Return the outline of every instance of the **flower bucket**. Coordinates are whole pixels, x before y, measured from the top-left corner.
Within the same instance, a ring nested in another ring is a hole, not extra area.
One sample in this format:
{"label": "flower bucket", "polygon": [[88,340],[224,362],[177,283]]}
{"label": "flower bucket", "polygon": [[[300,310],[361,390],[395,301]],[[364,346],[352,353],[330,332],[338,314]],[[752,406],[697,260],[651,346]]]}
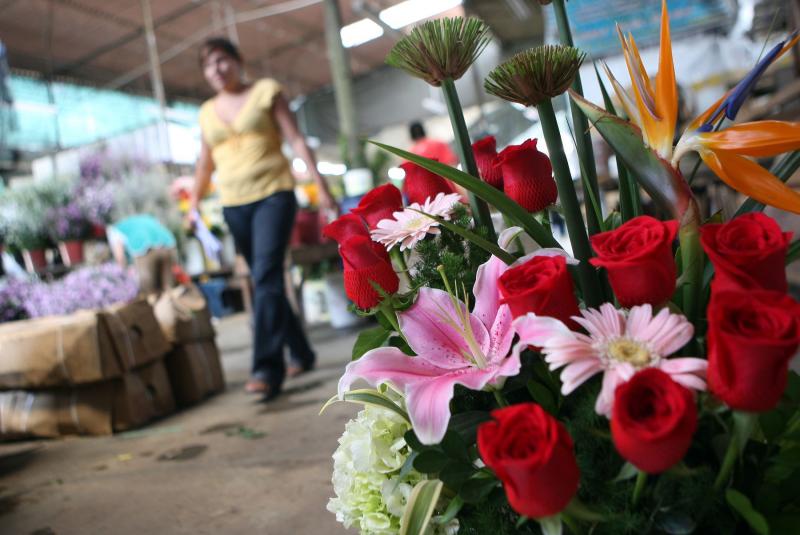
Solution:
{"label": "flower bucket", "polygon": [[47,267],[47,261],[45,253],[45,249],[40,249],[26,250],[28,249],[22,251],[25,266],[28,272],[33,273],[37,273]]}
{"label": "flower bucket", "polygon": [[58,245],[62,260],[66,266],[74,266],[82,263],[84,259],[84,242],[81,240],[71,240],[69,241],[59,242]]}
{"label": "flower bucket", "polygon": [[98,239],[106,239],[106,226],[98,224],[94,224],[92,227],[92,237]]}

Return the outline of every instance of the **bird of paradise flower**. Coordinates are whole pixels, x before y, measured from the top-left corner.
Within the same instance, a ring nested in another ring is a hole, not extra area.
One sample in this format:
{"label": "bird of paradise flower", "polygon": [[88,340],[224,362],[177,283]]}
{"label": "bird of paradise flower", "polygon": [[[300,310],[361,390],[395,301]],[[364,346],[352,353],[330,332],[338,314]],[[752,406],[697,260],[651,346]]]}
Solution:
{"label": "bird of paradise flower", "polygon": [[[800,148],[800,123],[770,120],[743,123],[721,128],[725,119],[733,120],[759,78],[769,66],[797,43],[800,38],[796,32],[770,50],[736,86],[690,123],[674,146],[678,108],[678,93],[675,75],[666,0],[662,0],[661,33],[658,73],[653,84],[649,78],[632,35],[625,36],[618,27],[619,38],[631,83],[630,91],[624,88],[604,64],[605,71],[629,121],[625,122],[571,92],[572,97],[626,164],[630,166],[648,192],[665,202],[681,218],[692,203],[690,191],[679,170],[679,161],[690,152],[697,152],[705,164],[722,180],[732,188],[764,204],[800,214],[800,194],[749,158],[774,156]],[[650,150],[650,154],[641,153],[643,149]]]}

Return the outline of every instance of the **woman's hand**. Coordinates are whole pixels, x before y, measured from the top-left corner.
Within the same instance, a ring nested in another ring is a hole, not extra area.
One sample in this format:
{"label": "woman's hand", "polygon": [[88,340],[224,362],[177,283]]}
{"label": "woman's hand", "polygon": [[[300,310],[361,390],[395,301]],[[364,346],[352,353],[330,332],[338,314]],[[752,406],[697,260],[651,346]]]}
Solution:
{"label": "woman's hand", "polygon": [[324,211],[327,217],[331,220],[337,218],[340,214],[340,207],[338,203],[327,188],[321,188],[319,194],[319,205],[322,211]]}

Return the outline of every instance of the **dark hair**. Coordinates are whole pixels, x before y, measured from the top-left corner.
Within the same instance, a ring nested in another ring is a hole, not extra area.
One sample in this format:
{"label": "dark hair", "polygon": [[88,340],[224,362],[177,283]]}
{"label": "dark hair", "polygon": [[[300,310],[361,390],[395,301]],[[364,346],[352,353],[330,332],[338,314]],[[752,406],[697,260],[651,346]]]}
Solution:
{"label": "dark hair", "polygon": [[199,60],[201,67],[212,51],[219,51],[235,60],[239,63],[243,63],[243,59],[237,46],[227,38],[221,37],[214,37],[206,40],[201,47],[199,53]]}
{"label": "dark hair", "polygon": [[425,130],[423,126],[420,122],[416,121],[411,123],[409,127],[409,131],[411,139],[415,141],[424,138],[426,135]]}

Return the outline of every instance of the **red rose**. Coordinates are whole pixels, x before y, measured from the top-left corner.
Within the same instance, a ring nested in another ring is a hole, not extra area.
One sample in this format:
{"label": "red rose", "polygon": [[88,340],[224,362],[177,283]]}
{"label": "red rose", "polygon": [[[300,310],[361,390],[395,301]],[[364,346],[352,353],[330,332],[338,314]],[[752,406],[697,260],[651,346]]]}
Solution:
{"label": "red rose", "polygon": [[773,219],[759,212],[742,215],[725,224],[708,224],[701,227],[701,242],[715,269],[714,284],[716,288],[720,286],[728,287],[733,286],[750,289],[760,288],[786,293],[788,289],[785,267],[786,254],[793,233],[784,233]]}
{"label": "red rose", "polygon": [[578,303],[574,293],[573,281],[568,271],[565,258],[561,256],[536,256],[522,264],[506,270],[498,280],[498,288],[502,297],[501,303],[508,304],[514,318],[533,312],[538,315],[554,317],[573,327],[577,327],[570,317],[579,315]]}
{"label": "red rose", "polygon": [[663,222],[649,216],[640,216],[630,220],[615,230],[596,234],[591,237],[591,244],[598,257],[589,260],[593,265],[607,269],[611,286],[621,306],[626,307],[647,304],[658,306],[668,301],[674,293],[677,275],[672,249],[672,245],[678,229],[678,222],[674,220]]}
{"label": "red rose", "polygon": [[362,198],[357,207],[352,209],[351,212],[363,218],[366,222],[370,229],[375,229],[380,220],[393,218],[394,212],[403,210],[402,195],[399,189],[391,184],[387,184],[374,188],[366,194]]}
{"label": "red rose", "polygon": [[530,139],[519,145],[511,145],[505,148],[498,156],[498,163],[503,179],[503,187],[506,194],[529,212],[537,212],[556,202],[558,194],[550,160],[547,155],[537,150],[537,139]]}
{"label": "red rose", "polygon": [[403,192],[410,203],[417,203],[422,204],[430,197],[434,197],[439,193],[449,194],[455,192],[448,181],[422,167],[410,162],[404,162],[400,166],[405,172],[405,177],[403,187]]}
{"label": "red rose", "polygon": [[399,280],[390,262],[386,257],[380,255],[370,238],[362,236],[351,236],[340,247],[340,252],[344,265],[344,283],[346,294],[359,308],[369,309],[379,304],[382,298],[372,285],[371,281],[375,283],[388,294],[393,294],[398,290]]}
{"label": "red rose", "polygon": [[535,403],[523,403],[492,411],[493,420],[479,425],[477,440],[479,452],[486,465],[491,468],[502,482],[510,505],[519,514],[532,518],[541,518],[551,516],[563,510],[575,495],[579,481],[579,472],[573,449],[573,442],[564,425]]}
{"label": "red rose", "polygon": [[616,448],[621,455],[640,470],[653,474],[665,471],[681,460],[688,450],[697,426],[697,410],[692,393],[685,387],[672,380],[668,374],[657,368],[647,368],[638,372],[628,381],[616,388],[611,421],[612,436]]}
{"label": "red rose", "polygon": [[708,326],[707,338],[708,348],[708,385],[710,390],[731,408],[753,412],[769,411],[776,406],[786,388],[789,363],[800,345],[800,304],[784,293],[761,290],[724,290],[713,292],[711,302],[707,310]]}
{"label": "red rose", "polygon": [[350,213],[341,216],[324,227],[322,232],[324,236],[334,240],[340,245],[349,238],[353,236],[362,236],[369,237],[369,231],[362,218],[357,215]]}
{"label": "red rose", "polygon": [[497,166],[498,158],[496,147],[496,140],[494,136],[487,136],[473,143],[472,147],[475,159],[479,172],[480,178],[495,188],[503,190],[503,177],[501,168]]}

